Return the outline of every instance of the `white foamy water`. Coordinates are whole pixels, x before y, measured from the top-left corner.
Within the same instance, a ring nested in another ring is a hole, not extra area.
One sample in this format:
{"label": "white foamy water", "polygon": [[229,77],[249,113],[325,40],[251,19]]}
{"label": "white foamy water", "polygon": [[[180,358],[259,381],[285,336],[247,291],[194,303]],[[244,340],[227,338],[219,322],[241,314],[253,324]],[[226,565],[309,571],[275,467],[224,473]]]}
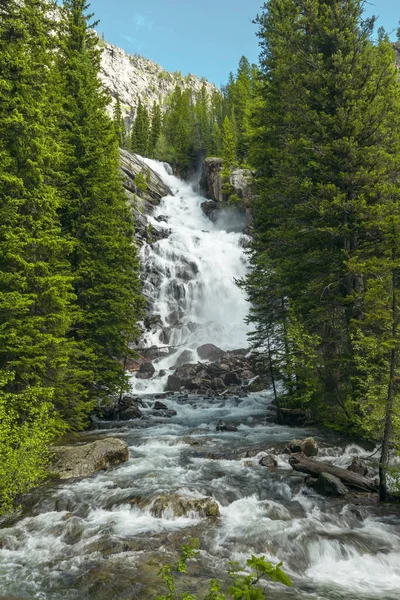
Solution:
{"label": "white foamy water", "polygon": [[[144,276],[144,293],[150,299],[153,313],[161,316],[162,327],[155,328],[145,336],[145,346],[179,346],[178,351],[154,364],[158,370],[167,370],[174,365],[182,352],[186,350],[191,351],[193,363],[199,360],[196,351],[201,344],[211,343],[225,350],[230,350],[247,347],[247,327],[244,321],[248,313],[248,305],[245,295],[235,282],[246,274],[247,264],[241,244],[245,236],[234,231],[243,220],[238,213],[228,213],[214,223],[204,215],[200,205],[207,200],[198,194],[191,185],[170,174],[167,165],[148,159],[144,159],[174,194],[163,199],[149,220],[154,227],[166,229],[169,233],[168,237],[143,247],[140,255]],[[160,379],[156,374],[152,380],[143,382],[132,378],[132,386],[135,391],[157,392],[162,390],[166,381],[166,376]],[[163,215],[165,220],[156,220]]]}
{"label": "white foamy water", "polygon": [[[180,545],[193,536],[199,538],[202,551],[193,580],[186,580],[195,592],[209,576],[220,577],[230,560],[245,561],[250,554],[264,555],[274,562],[282,561],[295,586],[290,590],[274,583],[268,591],[268,598],[274,600],[397,600],[400,583],[400,514],[395,508],[377,508],[365,501],[356,507],[357,498],[337,501],[323,498],[305,486],[299,473],[288,473],[288,456],[280,452],[289,439],[310,433],[318,437],[317,431],[304,431],[266,424],[262,418],[272,395],[265,391],[240,400],[232,398],[208,400],[191,396],[186,402],[174,396],[163,401],[179,413],[171,419],[143,421],[143,426],[117,433],[129,444],[130,460],[115,470],[76,482],[66,483],[44,490],[25,518],[0,530],[0,592],[32,600],[152,600],[162,589],[155,590],[159,565],[174,559]],[[177,517],[169,507],[156,517],[151,510],[155,499],[169,494],[192,498],[214,497],[220,507],[220,518],[207,519],[194,511]],[[355,454],[363,454],[373,474],[377,466],[376,457],[370,458],[359,446],[342,444],[322,451],[333,463],[348,466]],[[263,450],[272,445],[276,448],[280,467],[273,472],[259,465]],[[237,432],[216,432],[216,422],[221,419],[234,419],[241,424]],[[247,450],[252,450],[249,458],[244,458]]]}
{"label": "white foamy water", "polygon": [[[0,528],[0,594],[35,600],[149,600],[167,591],[156,582],[160,565],[175,562],[180,546],[193,536],[199,538],[202,551],[195,565],[191,565],[184,585],[202,597],[210,577],[221,578],[232,559],[244,563],[251,554],[264,555],[274,562],[283,561],[285,570],[293,580],[293,589],[275,583],[268,587],[267,600],[398,600],[400,595],[400,507],[377,507],[375,499],[350,495],[344,499],[326,499],[305,485],[303,475],[292,471],[283,449],[289,440],[314,435],[321,446],[318,458],[346,468],[355,456],[363,457],[373,478],[377,471],[377,458],[355,443],[322,444],[317,431],[266,424],[265,413],[273,394],[267,391],[242,398],[224,396],[215,398],[169,396],[162,401],[178,414],[169,419],[154,417],[154,397],[144,394],[143,418],[118,431],[94,432],[95,436],[119,436],[128,443],[130,459],[119,468],[77,481],[54,484],[42,489],[22,519]],[[247,309],[245,299],[233,280],[246,272],[239,235],[219,228],[203,216],[200,205],[203,200],[189,186],[170,175],[163,165],[149,162],[175,194],[163,200],[154,216],[165,214],[171,236],[143,249],[146,291],[165,328],[170,328],[170,344],[183,344],[197,361],[196,348],[209,341],[226,350],[246,346],[246,328],[243,322]],[[220,517],[207,518],[195,509],[176,515],[168,501],[161,511],[152,510],[158,498],[211,499],[219,504]],[[161,391],[166,378],[157,377],[144,383],[132,378],[136,391]],[[261,457],[273,447],[279,468],[272,471],[258,464]],[[219,419],[236,422],[237,432],[216,432]],[[146,345],[160,345],[160,329],[154,329],[145,338]],[[174,365],[179,352],[156,363],[157,370]],[[171,311],[182,311],[172,325]]]}

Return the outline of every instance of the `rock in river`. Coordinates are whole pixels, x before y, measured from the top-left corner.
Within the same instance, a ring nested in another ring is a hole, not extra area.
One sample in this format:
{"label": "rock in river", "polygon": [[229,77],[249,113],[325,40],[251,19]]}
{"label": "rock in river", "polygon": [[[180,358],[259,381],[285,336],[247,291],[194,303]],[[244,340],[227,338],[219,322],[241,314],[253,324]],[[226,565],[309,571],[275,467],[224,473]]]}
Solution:
{"label": "rock in river", "polygon": [[345,485],[340,481],[340,479],[331,474],[327,473],[321,473],[316,481],[315,486],[316,491],[323,495],[330,496],[342,496],[346,495],[349,491]]}
{"label": "rock in river", "polygon": [[181,517],[188,516],[189,513],[196,513],[202,517],[218,517],[220,516],[218,504],[214,498],[210,497],[198,498],[181,496],[181,495],[174,493],[166,493],[155,498],[153,501],[150,509],[153,516],[160,518],[164,516],[166,512],[172,513],[174,517]]}
{"label": "rock in river", "polygon": [[127,461],[129,457],[128,447],[126,443],[119,439],[115,438],[107,438],[87,444],[71,446],[61,446],[53,448],[54,454],[52,469],[53,473],[57,474],[60,479],[67,479],[79,477],[88,477],[98,471],[106,470]]}

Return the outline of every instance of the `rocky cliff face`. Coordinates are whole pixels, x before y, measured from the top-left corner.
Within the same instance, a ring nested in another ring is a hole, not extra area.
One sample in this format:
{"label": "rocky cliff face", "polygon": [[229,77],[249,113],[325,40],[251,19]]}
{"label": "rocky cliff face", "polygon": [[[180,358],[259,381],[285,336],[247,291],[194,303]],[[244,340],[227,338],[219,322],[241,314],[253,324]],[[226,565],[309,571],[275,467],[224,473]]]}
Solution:
{"label": "rocky cliff face", "polygon": [[123,181],[123,185],[134,216],[135,224],[135,237],[139,247],[145,243],[150,243],[162,238],[165,234],[165,230],[161,228],[159,229],[153,226],[149,227],[147,216],[153,212],[155,206],[159,204],[161,199],[166,196],[172,194],[171,190],[164,184],[159,176],[145,163],[141,157],[124,149],[120,149],[120,165]]}
{"label": "rocky cliff face", "polygon": [[400,70],[400,42],[397,42],[393,44],[393,47],[395,55],[395,63],[398,69]]}
{"label": "rocky cliff face", "polygon": [[129,55],[118,47],[106,42],[102,42],[103,46],[101,73],[100,77],[104,85],[109,91],[112,97],[113,104],[118,93],[121,102],[123,113],[128,128],[134,117],[139,98],[148,109],[152,107],[154,102],[162,102],[174,89],[178,85],[184,89],[188,89],[194,94],[200,90],[204,81],[210,94],[216,88],[212,84],[191,74],[183,77],[180,72],[170,73],[154,62],[139,55]]}
{"label": "rocky cliff face", "polygon": [[231,170],[229,179],[229,183],[233,193],[237,199],[234,204],[230,204],[227,196],[224,192],[224,183],[222,175],[223,165],[223,160],[220,158],[206,158],[203,164],[203,168],[200,183],[200,188],[203,195],[210,200],[202,204],[202,210],[213,222],[217,221],[221,214],[231,211],[237,210],[244,214],[243,226],[245,230],[251,221],[251,205],[253,197],[252,182],[252,173],[250,169],[236,168]]}

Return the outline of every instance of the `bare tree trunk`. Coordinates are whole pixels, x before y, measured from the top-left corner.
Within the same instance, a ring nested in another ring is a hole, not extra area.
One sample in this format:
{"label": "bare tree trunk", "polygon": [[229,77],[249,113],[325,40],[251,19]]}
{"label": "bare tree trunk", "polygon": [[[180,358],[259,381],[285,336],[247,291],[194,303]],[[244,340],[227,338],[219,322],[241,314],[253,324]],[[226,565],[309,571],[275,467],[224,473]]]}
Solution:
{"label": "bare tree trunk", "polygon": [[[394,398],[395,374],[397,359],[397,345],[395,345],[391,351],[390,364],[390,375],[386,408],[385,425],[381,455],[379,467],[379,496],[381,501],[385,501],[388,499],[387,480],[387,469],[389,462],[389,447],[391,436]],[[397,334],[397,317],[396,294],[396,278],[394,268],[392,274],[392,336],[393,344]],[[393,256],[395,252],[393,249]]]}

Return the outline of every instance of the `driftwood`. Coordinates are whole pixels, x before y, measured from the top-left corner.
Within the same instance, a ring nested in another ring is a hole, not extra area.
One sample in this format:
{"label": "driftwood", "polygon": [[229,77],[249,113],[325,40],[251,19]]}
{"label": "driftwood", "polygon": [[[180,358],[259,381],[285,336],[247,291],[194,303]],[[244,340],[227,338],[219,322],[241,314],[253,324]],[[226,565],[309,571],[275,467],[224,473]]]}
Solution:
{"label": "driftwood", "polygon": [[289,462],[293,469],[310,475],[317,478],[322,473],[328,473],[335,476],[343,482],[347,486],[354,489],[370,492],[377,492],[378,490],[375,482],[361,475],[333,465],[296,454],[289,459]]}

